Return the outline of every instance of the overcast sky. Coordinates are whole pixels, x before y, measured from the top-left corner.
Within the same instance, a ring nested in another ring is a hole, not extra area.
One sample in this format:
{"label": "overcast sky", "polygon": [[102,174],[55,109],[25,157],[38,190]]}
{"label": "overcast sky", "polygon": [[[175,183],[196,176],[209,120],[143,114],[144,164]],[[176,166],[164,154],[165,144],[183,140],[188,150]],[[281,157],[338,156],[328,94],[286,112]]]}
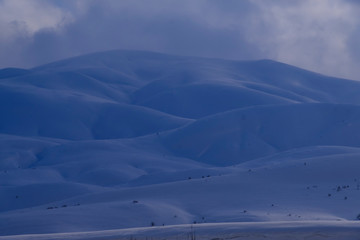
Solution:
{"label": "overcast sky", "polygon": [[0,0],[0,67],[30,67],[60,59],[92,52],[114,49],[136,49],[186,55],[245,60],[250,59],[271,59],[287,63],[329,75],[350,78],[360,80],[360,1],[353,0],[173,0],[26,0]]}

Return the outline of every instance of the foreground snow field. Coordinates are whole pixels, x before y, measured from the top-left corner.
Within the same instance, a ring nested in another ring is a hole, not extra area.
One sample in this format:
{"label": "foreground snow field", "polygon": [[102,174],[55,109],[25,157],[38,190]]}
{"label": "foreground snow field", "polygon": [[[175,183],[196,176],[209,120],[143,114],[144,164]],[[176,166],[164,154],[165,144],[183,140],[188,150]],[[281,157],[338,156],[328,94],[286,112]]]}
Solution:
{"label": "foreground snow field", "polygon": [[59,239],[78,240],[145,240],[149,239],[156,240],[160,239],[165,240],[171,239],[188,240],[196,239],[203,240],[214,240],[239,239],[256,240],[261,239],[280,240],[297,239],[318,240],[324,239],[337,240],[354,240],[359,239],[360,231],[358,223],[348,221],[344,222],[324,222],[320,221],[310,222],[283,222],[233,223],[211,224],[185,225],[165,226],[161,227],[125,229],[119,230],[112,230],[93,232],[66,233],[54,234],[29,235],[0,237],[0,239],[13,240],[55,240]]}
{"label": "foreground snow field", "polygon": [[[73,58],[30,69],[0,69],[0,227],[0,239],[42,239],[40,235],[13,236],[9,235],[57,233],[61,235],[43,235],[43,239],[85,239],[83,233],[64,235],[59,233],[98,231],[85,238],[104,239],[128,238],[133,232],[138,237],[185,234],[191,223],[196,230],[197,239],[208,239],[206,233],[214,231],[213,239],[239,234],[253,234],[286,239],[288,229],[294,230],[300,239],[320,239],[330,232],[333,240],[342,233],[341,239],[353,239],[360,228],[360,222],[356,222],[360,212],[360,82],[329,77],[273,61],[233,61],[175,56],[139,51],[111,51]],[[112,229],[138,228],[151,227],[147,229],[102,231]]]}

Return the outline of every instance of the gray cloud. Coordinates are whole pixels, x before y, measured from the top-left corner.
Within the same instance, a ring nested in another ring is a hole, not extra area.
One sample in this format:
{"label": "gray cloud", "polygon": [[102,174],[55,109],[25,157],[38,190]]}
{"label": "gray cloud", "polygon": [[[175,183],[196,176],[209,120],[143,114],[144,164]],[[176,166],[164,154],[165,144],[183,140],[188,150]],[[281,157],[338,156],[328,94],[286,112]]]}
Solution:
{"label": "gray cloud", "polygon": [[179,1],[171,0],[134,1],[128,0],[119,1],[115,0],[59,0],[1,0],[0,5],[0,15],[11,10],[13,14],[0,17],[0,26],[6,30],[0,39],[0,67],[16,66],[29,67],[64,58],[91,52],[115,49],[136,49],[156,51],[175,54],[236,59],[253,59],[268,58],[284,62],[327,74],[357,79],[360,72],[357,67],[360,61],[360,51],[357,43],[360,35],[360,20],[357,16],[359,6],[356,1],[346,0],[326,0],[322,1],[302,0],[287,1],[283,0],[245,0],[241,1],[201,0],[196,1],[188,0]]}

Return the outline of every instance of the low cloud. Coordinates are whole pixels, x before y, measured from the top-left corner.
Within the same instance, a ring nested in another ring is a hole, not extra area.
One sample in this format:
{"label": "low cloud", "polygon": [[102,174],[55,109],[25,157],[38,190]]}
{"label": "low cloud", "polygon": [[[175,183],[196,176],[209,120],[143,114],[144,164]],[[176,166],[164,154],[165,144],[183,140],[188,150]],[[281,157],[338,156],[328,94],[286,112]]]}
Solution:
{"label": "low cloud", "polygon": [[0,67],[16,66],[21,67],[30,67],[56,60],[91,52],[115,49],[137,49],[176,54],[235,59],[255,59],[268,58],[288,63],[326,74],[356,79],[360,72],[357,67],[360,61],[360,51],[358,45],[360,34],[360,19],[358,19],[359,4],[349,0],[326,0],[322,1],[302,0],[286,1],[248,0],[240,1],[202,0],[194,1],[190,0],[176,1],[171,0],[135,1],[125,0],[121,1],[113,0],[66,0],[62,1],[48,0],[1,0],[0,5],[0,25],[3,30],[0,40]]}

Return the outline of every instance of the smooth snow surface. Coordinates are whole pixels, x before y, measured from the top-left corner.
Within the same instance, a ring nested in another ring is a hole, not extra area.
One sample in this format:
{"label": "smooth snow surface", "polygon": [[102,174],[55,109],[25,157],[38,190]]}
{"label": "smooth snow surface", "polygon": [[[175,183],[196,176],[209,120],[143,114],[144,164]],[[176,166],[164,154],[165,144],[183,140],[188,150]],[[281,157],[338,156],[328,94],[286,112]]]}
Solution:
{"label": "smooth snow surface", "polygon": [[[318,240],[326,239],[335,240],[354,240],[359,239],[360,231],[357,222],[323,222],[319,221],[313,222],[274,222],[242,223],[225,223],[215,224],[181,225],[127,229],[90,232],[67,233],[59,234],[44,234],[5,236],[7,240],[57,240],[61,239],[76,240],[145,240],[149,239],[156,240],[190,239],[209,240],[222,240],[226,239],[241,240],[256,240],[260,239],[281,240],[297,239]],[[0,240],[5,240],[1,235]]]}
{"label": "smooth snow surface", "polygon": [[[179,233],[190,225],[165,228],[169,225],[194,224],[199,232],[198,239],[206,239],[206,232],[215,228],[213,236],[232,227],[220,224],[224,222],[243,222],[251,225],[235,225],[244,231],[231,230],[229,234],[243,233],[259,226],[250,240],[275,231],[277,239],[288,239],[283,224],[290,224],[294,231],[300,231],[298,240],[314,234],[312,239],[319,239],[334,227],[339,230],[331,239],[354,239],[351,234],[360,234],[356,220],[360,211],[360,82],[328,77],[273,61],[233,61],[175,56],[139,51],[111,51],[73,58],[30,69],[1,69],[0,74],[0,234],[0,239],[116,239],[116,235],[128,240],[129,234],[115,233],[108,238],[96,238],[101,232],[91,233],[93,238],[75,235],[27,235],[10,237],[9,235],[98,231],[155,226],[147,230],[160,237],[162,229],[170,229],[167,236]],[[140,230],[134,235],[145,237]],[[213,223],[216,225],[202,225],[198,223]]]}

